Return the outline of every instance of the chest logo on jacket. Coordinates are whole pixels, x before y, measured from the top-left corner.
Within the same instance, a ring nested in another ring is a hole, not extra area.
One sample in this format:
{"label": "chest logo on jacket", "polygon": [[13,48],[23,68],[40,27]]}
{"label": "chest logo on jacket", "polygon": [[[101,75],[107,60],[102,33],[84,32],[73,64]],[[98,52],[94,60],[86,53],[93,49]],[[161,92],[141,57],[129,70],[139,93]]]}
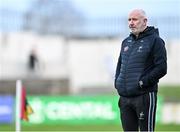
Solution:
{"label": "chest logo on jacket", "polygon": [[143,40],[139,41],[142,43],[145,41]]}
{"label": "chest logo on jacket", "polygon": [[143,46],[139,46],[137,52],[142,52]]}
{"label": "chest logo on jacket", "polygon": [[129,47],[127,46],[125,47],[124,48],[124,52],[128,51]]}

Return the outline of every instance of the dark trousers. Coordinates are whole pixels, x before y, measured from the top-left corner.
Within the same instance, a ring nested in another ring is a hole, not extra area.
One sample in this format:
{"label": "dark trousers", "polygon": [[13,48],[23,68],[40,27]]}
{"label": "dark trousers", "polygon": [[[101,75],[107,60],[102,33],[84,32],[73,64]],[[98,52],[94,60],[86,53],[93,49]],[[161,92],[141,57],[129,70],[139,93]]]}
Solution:
{"label": "dark trousers", "polygon": [[118,104],[120,109],[122,126],[124,131],[154,131],[155,125],[156,106],[157,102],[157,93],[155,92],[151,92],[149,93],[135,97],[120,97],[119,102]]}

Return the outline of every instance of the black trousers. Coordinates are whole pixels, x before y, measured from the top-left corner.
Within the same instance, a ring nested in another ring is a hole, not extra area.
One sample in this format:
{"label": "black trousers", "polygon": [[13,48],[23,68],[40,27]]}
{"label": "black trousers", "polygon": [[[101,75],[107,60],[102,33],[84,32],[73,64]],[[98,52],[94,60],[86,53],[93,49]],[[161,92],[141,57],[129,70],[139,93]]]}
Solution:
{"label": "black trousers", "polygon": [[119,102],[118,104],[120,109],[122,126],[124,131],[154,131],[155,127],[155,119],[156,111],[157,97],[157,93],[155,92],[151,92],[149,93],[135,97],[120,97]]}

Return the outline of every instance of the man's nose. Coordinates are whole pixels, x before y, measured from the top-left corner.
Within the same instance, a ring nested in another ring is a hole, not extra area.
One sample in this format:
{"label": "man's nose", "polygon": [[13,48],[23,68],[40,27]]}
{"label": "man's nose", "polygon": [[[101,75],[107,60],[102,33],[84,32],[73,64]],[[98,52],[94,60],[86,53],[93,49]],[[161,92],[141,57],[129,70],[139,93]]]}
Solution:
{"label": "man's nose", "polygon": [[134,24],[131,20],[129,23],[130,26],[133,26]]}
{"label": "man's nose", "polygon": [[131,20],[130,19],[129,24],[133,24],[133,20]]}

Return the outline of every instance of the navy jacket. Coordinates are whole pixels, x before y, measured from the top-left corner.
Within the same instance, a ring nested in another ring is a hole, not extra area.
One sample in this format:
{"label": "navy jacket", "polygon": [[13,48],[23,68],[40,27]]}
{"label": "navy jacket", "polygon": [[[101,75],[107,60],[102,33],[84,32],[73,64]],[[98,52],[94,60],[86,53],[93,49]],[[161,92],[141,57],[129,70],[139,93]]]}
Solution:
{"label": "navy jacket", "polygon": [[160,78],[164,76],[167,72],[167,61],[165,45],[164,41],[159,37],[158,29],[156,29],[153,27],[147,27],[143,32],[139,34],[138,38],[137,38],[132,34],[129,35],[122,43],[121,50],[117,65],[115,77],[115,87],[117,90],[120,96],[131,97],[141,95],[151,91],[157,92],[158,84]]}

